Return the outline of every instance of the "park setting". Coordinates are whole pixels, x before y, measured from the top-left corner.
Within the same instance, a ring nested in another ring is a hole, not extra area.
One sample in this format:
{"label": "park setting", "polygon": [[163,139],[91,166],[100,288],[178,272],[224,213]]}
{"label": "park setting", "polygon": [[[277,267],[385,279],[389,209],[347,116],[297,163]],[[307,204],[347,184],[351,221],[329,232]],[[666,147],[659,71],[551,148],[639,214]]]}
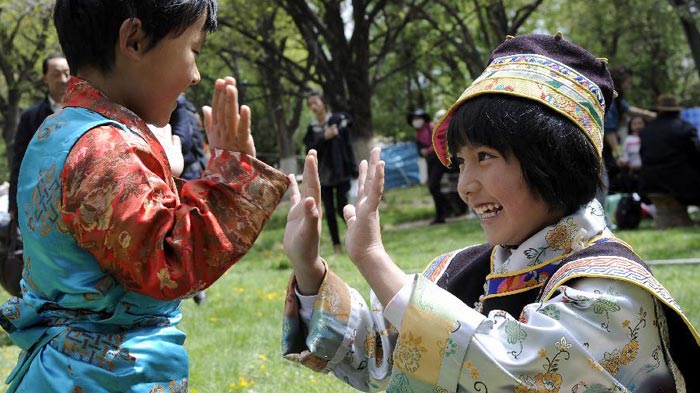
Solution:
{"label": "park setting", "polygon": [[[183,304],[185,317],[180,326],[187,334],[186,346],[190,352],[191,374],[190,391],[194,393],[217,392],[352,392],[356,390],[327,375],[316,374],[283,359],[279,347],[282,329],[281,315],[284,302],[284,291],[291,271],[281,245],[288,205],[283,203],[274,214],[252,251],[209,290],[207,303],[201,307],[190,301]],[[408,272],[420,272],[434,256],[445,250],[483,242],[478,220],[462,218],[441,226],[428,226],[427,222],[431,216],[431,198],[423,186],[389,190],[381,210],[384,229],[383,233],[386,247],[399,264]],[[644,260],[700,259],[700,228],[669,229],[659,233],[648,219],[639,230],[617,232],[618,236],[630,243]],[[652,270],[659,280],[669,289],[695,326],[700,326],[700,287],[696,284],[700,273],[700,264],[653,265]],[[328,234],[324,233],[322,240],[322,254],[327,255],[329,264],[347,277],[350,284],[367,296],[368,288],[346,255],[333,255]],[[19,349],[4,340],[1,348],[0,371],[6,376],[14,366]],[[424,245],[419,248],[404,246],[409,243]]]}
{"label": "park setting", "polygon": [[565,0],[291,0],[247,2],[236,0],[0,0],[0,326],[0,375],[8,392],[190,392],[519,391],[695,391],[700,385],[694,362],[700,351],[700,21],[700,7],[690,0],[569,1]]}

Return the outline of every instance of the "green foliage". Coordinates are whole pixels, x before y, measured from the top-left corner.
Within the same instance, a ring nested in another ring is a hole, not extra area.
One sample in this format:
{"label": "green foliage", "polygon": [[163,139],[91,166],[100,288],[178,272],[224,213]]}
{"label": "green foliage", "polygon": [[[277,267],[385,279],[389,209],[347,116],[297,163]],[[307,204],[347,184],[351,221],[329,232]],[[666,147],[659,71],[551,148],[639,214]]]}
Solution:
{"label": "green foliage", "polygon": [[565,2],[555,2],[551,7],[543,8],[540,14],[539,27],[551,31],[562,31],[565,37],[585,47],[598,56],[608,58],[610,67],[629,66],[633,70],[632,87],[624,93],[631,104],[641,107],[653,108],[656,96],[661,93],[673,92],[687,105],[698,105],[698,79],[696,66],[690,58],[689,48],[675,12],[666,0],[644,0],[598,1],[577,0]]}
{"label": "green foliage", "polygon": [[[282,359],[280,347],[285,290],[291,271],[284,255],[281,244],[288,206],[286,201],[276,210],[251,251],[207,291],[207,301],[199,307],[190,299],[183,303],[183,320],[179,327],[189,335],[185,345],[190,355],[190,392],[195,393],[237,392],[333,392],[348,393],[356,391],[329,375],[318,374]],[[478,220],[461,219],[442,226],[427,226],[426,222],[431,216],[431,200],[425,186],[415,187],[387,190],[381,208],[384,242],[393,259],[407,272],[420,272],[433,257],[450,250],[484,241]],[[631,244],[645,260],[665,258],[700,258],[700,228],[692,228],[656,231],[646,224],[642,230],[622,231],[617,235]],[[700,264],[653,266],[654,274],[669,290],[695,326],[700,326],[700,286],[696,286],[695,277],[700,277]],[[320,249],[332,268],[363,295],[368,295],[368,287],[347,256],[333,254],[325,223]],[[0,375],[8,375],[20,352],[15,346],[0,346]],[[416,225],[415,219],[425,220]]]}
{"label": "green foliage", "polygon": [[[369,33],[369,64],[367,70],[357,70],[369,75],[373,133],[396,142],[413,140],[413,131],[404,119],[408,111],[420,106],[431,114],[449,106],[471,81],[478,69],[474,59],[484,62],[493,46],[502,40],[500,29],[510,27],[523,6],[535,4],[532,0],[509,1],[502,16],[499,9],[502,2],[479,1],[467,2],[434,1],[428,2],[402,0],[385,5],[371,21]],[[304,149],[300,141],[309,118],[302,98],[307,88],[319,88],[323,79],[311,61],[312,50],[329,51],[328,42],[319,33],[316,48],[309,48],[289,13],[292,1],[259,0],[242,6],[238,0],[221,0],[219,10],[220,32],[209,36],[198,63],[203,82],[190,88],[186,95],[199,107],[209,103],[214,78],[232,74],[239,82],[241,101],[252,108],[254,133],[258,150],[265,161],[274,162],[280,154],[299,153]],[[517,34],[563,32],[566,37],[609,60],[610,67],[625,65],[632,67],[635,75],[627,95],[633,106],[652,107],[657,93],[675,92],[685,106],[700,105],[700,82],[676,13],[666,0],[623,0],[615,2],[599,0],[553,0],[538,4],[534,12],[517,30]],[[27,68],[41,23],[40,12],[27,13],[13,47],[4,48],[9,69]],[[50,7],[50,0],[13,1],[0,0],[0,20],[4,34],[27,7]],[[16,81],[23,92],[20,107],[27,107],[40,94],[40,56],[29,66],[32,72]],[[326,7],[333,2],[319,0],[309,3],[319,21],[324,21]],[[42,53],[58,50],[55,32],[51,27]],[[7,96],[7,82],[0,78],[0,121],[7,117],[1,98]],[[398,37],[390,42],[386,38],[398,31]]]}

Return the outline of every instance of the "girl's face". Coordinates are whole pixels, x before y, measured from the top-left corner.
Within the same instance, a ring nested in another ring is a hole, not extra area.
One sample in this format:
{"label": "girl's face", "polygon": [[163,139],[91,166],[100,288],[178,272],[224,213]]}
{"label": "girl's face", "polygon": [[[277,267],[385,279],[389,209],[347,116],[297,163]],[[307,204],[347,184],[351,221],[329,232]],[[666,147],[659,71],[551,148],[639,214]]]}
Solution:
{"label": "girl's face", "polygon": [[324,103],[320,97],[318,96],[309,96],[307,100],[307,105],[310,110],[316,115],[323,114],[325,113],[325,107]]}
{"label": "girl's face", "polygon": [[635,117],[631,120],[630,125],[630,129],[629,131],[634,134],[638,134],[645,125],[643,118],[639,117]]}
{"label": "girl's face", "polygon": [[456,154],[460,173],[458,187],[459,195],[473,210],[478,216],[487,241],[494,245],[517,246],[541,229],[558,221],[564,215],[559,212],[550,212],[550,206],[535,194],[530,191],[524,178],[520,163],[513,155],[507,158],[497,150],[486,146],[471,146],[467,145],[458,150]]}

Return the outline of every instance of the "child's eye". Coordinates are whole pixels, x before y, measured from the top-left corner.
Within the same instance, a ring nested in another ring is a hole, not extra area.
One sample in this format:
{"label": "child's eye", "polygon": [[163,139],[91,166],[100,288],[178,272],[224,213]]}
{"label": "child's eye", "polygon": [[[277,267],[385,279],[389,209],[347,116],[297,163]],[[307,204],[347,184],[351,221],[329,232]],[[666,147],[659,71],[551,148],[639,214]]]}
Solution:
{"label": "child's eye", "polygon": [[200,56],[201,52],[198,50],[194,50],[194,49],[192,50],[196,57]]}
{"label": "child's eye", "polygon": [[495,156],[487,152],[486,152],[483,151],[478,153],[478,160],[481,161],[491,158],[494,158]]}

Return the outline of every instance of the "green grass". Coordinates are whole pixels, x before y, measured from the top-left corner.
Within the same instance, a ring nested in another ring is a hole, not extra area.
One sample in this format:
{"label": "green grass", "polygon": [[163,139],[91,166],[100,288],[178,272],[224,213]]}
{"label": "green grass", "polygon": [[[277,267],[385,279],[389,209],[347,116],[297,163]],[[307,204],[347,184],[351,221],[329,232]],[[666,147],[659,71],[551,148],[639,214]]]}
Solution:
{"label": "green grass", "polygon": [[[191,381],[190,388],[192,393],[246,392],[355,392],[331,376],[317,374],[282,359],[280,354],[281,318],[286,285],[291,271],[282,249],[281,242],[288,204],[283,203],[273,217],[249,254],[208,290],[208,300],[202,307],[189,300],[183,304],[184,319],[180,326],[188,335],[186,346],[190,354]],[[436,255],[465,245],[483,242],[483,236],[477,220],[458,220],[442,226],[410,225],[405,223],[417,220],[430,220],[432,213],[430,197],[424,186],[386,191],[382,210],[383,237],[387,249],[398,264],[406,271],[418,272]],[[700,258],[700,228],[673,229],[661,232],[653,230],[650,222],[644,222],[641,229],[634,231],[619,231],[618,235],[633,246],[639,255],[646,260],[685,258]],[[658,265],[653,267],[654,274],[670,291],[696,327],[700,325],[700,287],[695,283],[700,276],[700,265]],[[363,294],[367,294],[368,288],[345,255],[333,255],[324,224],[321,252],[327,259],[330,266]],[[19,351],[13,345],[0,346],[0,374],[7,375],[13,366]]]}

